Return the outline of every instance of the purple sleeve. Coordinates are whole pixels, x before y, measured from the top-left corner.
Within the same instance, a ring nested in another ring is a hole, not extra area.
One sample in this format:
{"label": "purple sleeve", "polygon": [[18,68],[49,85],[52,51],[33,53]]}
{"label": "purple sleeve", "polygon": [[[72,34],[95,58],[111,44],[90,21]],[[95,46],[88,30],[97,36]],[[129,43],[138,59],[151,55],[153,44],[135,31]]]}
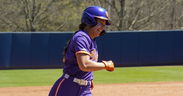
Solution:
{"label": "purple sleeve", "polygon": [[82,37],[75,38],[77,39],[73,42],[75,42],[75,46],[74,47],[75,53],[82,53],[89,54],[90,56],[89,46],[89,42],[86,37],[82,36]]}

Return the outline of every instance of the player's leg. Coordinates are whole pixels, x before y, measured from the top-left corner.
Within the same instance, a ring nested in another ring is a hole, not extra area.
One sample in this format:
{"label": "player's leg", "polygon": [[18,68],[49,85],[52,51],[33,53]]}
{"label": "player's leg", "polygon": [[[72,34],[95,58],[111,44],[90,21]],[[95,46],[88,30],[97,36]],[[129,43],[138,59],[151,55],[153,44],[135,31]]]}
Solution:
{"label": "player's leg", "polygon": [[80,89],[80,85],[76,84],[78,83],[73,82],[73,80],[71,79],[67,79],[63,77],[65,76],[63,76],[57,80],[53,86],[49,94],[49,96],[77,96],[78,92],[79,94]]}
{"label": "player's leg", "polygon": [[55,95],[58,90],[58,87],[60,87],[64,81],[65,80],[63,76],[57,80],[52,87],[50,91],[48,96],[57,96]]}

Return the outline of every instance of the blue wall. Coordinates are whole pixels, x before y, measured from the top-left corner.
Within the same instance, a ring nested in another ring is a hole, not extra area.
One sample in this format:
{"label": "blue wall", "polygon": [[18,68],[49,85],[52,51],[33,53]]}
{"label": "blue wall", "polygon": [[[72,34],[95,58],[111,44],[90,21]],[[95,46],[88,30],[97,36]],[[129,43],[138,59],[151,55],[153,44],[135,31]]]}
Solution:
{"label": "blue wall", "polygon": [[[115,62],[116,66],[141,66],[164,65],[179,65],[183,64],[183,43],[182,45],[183,37],[183,31],[152,31],[144,32],[139,31],[137,32],[112,32],[105,35],[103,37],[97,38],[98,47],[99,51],[99,60],[107,60],[111,59]],[[72,33],[65,33],[54,32],[50,33],[0,33],[0,69],[23,68],[56,68],[64,66],[61,61],[60,63],[60,58],[62,58],[62,54],[63,48],[68,40],[72,37]]]}
{"label": "blue wall", "polygon": [[60,59],[62,56],[62,51],[68,39],[72,37],[71,33],[63,34],[65,33],[0,33],[0,69],[6,68],[4,69],[13,68],[48,68],[61,67],[63,66],[60,61]]}
{"label": "blue wall", "polygon": [[144,32],[134,32],[112,33],[105,35],[106,36],[99,39],[101,39],[98,45],[100,46],[99,52],[100,52],[101,59],[108,59],[112,58],[117,65],[118,66],[143,66],[162,65],[179,65],[183,64],[183,31],[154,31],[146,32],[142,31]]}

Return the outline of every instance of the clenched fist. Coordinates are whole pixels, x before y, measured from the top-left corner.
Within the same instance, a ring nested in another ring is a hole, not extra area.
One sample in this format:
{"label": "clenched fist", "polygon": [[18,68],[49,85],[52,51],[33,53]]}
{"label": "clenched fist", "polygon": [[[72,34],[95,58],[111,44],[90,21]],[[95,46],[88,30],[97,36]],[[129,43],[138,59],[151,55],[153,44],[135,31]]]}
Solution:
{"label": "clenched fist", "polygon": [[104,64],[107,71],[112,71],[110,72],[114,71],[114,63],[110,60],[108,61],[102,61]]}

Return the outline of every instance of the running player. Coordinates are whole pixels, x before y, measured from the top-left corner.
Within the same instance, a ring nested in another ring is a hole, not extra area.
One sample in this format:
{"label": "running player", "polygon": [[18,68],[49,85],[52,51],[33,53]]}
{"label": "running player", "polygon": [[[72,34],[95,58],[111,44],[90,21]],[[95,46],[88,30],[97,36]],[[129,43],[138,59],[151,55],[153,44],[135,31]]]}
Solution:
{"label": "running player", "polygon": [[104,34],[105,32],[105,26],[111,24],[108,17],[107,11],[103,8],[96,6],[90,6],[84,10],[82,15],[81,22],[80,27],[79,25],[79,30],[75,32],[72,38],[71,38],[64,51],[65,55],[63,61],[64,62],[63,75],[56,81],[51,90],[49,94],[49,96],[92,96],[91,91],[93,87],[93,81],[92,83],[93,77],[93,71],[97,71],[100,70],[105,69],[108,71],[113,71],[114,69],[114,65],[112,61],[111,60],[107,61],[98,62],[98,53],[97,46],[95,38],[100,36]]}

